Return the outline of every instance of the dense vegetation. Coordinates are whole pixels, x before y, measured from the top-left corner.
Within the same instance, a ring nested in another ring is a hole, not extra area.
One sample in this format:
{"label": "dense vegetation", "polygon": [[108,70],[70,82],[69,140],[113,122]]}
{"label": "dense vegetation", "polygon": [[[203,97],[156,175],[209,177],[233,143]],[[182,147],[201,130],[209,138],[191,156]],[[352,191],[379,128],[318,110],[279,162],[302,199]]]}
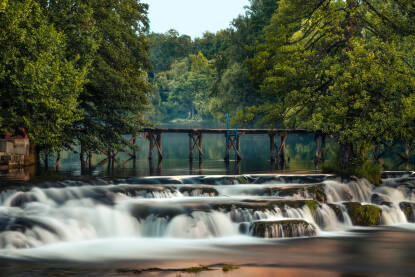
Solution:
{"label": "dense vegetation", "polygon": [[16,131],[24,127],[37,151],[46,154],[70,148],[77,144],[81,144],[81,158],[84,162],[84,152],[110,152],[119,149],[124,142],[123,134],[131,134],[137,132],[144,124],[142,114],[148,108],[151,87],[147,80],[147,72],[151,67],[149,58],[147,5],[134,0],[112,0],[108,1],[92,0],[0,0],[0,126],[2,134],[16,135]]}
{"label": "dense vegetation", "polygon": [[415,3],[409,0],[309,0],[251,0],[245,14],[234,19],[228,28],[215,34],[207,32],[200,38],[192,39],[173,30],[164,34],[148,33],[147,5],[137,0],[55,0],[0,0],[0,133],[14,135],[22,126],[39,152],[52,153],[81,144],[81,158],[84,163],[86,153],[101,152],[110,153],[121,148],[124,141],[123,134],[134,134],[146,123],[144,113],[154,122],[169,121],[174,119],[223,121],[228,112],[241,124],[260,127],[303,128],[333,135],[339,144],[338,157],[340,168],[367,167],[368,152],[377,156],[385,143],[398,140],[409,142],[414,141],[415,98]]}
{"label": "dense vegetation", "polygon": [[[222,121],[227,111],[237,115],[240,124],[275,127],[304,128],[333,135],[339,143],[338,167],[356,172],[367,166],[368,153],[378,154],[386,142],[399,140],[409,142],[414,140],[415,61],[414,57],[415,13],[415,3],[408,0],[366,1],[348,0],[343,1],[333,0],[294,1],[290,0],[252,0],[245,14],[235,19],[229,28],[215,34],[205,33],[203,37],[193,41],[172,31],[166,34],[152,34],[151,39],[153,63],[158,63],[154,78],[154,118],[167,120],[179,117],[190,119],[211,119]],[[192,59],[185,55],[197,54],[206,58],[207,75],[192,75]],[[190,86],[177,88],[176,81],[184,77],[185,73],[193,76],[192,84],[203,81],[204,86],[209,85],[208,91],[198,91]],[[159,44],[184,44],[184,52],[164,52],[162,57],[155,49],[165,48]],[[174,106],[178,95],[194,95],[186,100],[188,105]],[[204,99],[202,106],[199,99]]]}

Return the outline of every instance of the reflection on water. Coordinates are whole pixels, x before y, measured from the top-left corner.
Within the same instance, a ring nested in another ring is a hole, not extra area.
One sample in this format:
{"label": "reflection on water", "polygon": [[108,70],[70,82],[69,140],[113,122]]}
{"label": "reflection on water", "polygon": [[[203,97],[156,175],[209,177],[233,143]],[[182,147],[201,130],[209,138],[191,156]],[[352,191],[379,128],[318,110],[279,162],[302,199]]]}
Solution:
{"label": "reflection on water", "polygon": [[[232,152],[230,164],[224,163],[225,149],[225,139],[223,135],[211,134],[204,136],[203,145],[204,158],[200,163],[196,153],[193,162],[189,162],[189,153],[188,136],[184,134],[163,134],[163,153],[165,158],[161,162],[155,157],[152,162],[148,162],[148,141],[143,138],[136,140],[139,148],[136,160],[131,159],[129,155],[121,152],[111,165],[104,155],[93,155],[92,166],[82,173],[79,160],[79,153],[70,151],[62,153],[62,159],[61,166],[58,172],[67,176],[93,175],[103,177],[107,176],[118,177],[145,176],[191,175],[230,174],[248,174],[257,173],[315,171],[314,158],[315,144],[313,135],[289,135],[287,141],[286,163],[283,169],[278,161],[273,164],[270,160],[269,139],[268,135],[251,135],[241,137],[241,143],[242,161],[236,162]],[[50,157],[48,173],[44,169],[35,173],[34,168],[27,168],[23,170],[13,170],[0,172],[0,179],[27,181],[35,175],[46,177],[51,176],[56,176],[53,157]],[[385,156],[384,161],[385,170],[408,170],[415,169],[413,165],[401,164],[399,156],[390,154]],[[336,146],[332,139],[328,139],[325,154],[325,161],[329,163],[334,161]]]}
{"label": "reflection on water", "polygon": [[[285,276],[289,277],[306,276],[370,277],[381,276],[415,276],[415,267],[413,263],[415,256],[413,249],[415,242],[415,233],[400,230],[386,229],[376,231],[366,230],[360,230],[355,236],[290,240],[255,245],[249,244],[232,245],[225,243],[216,243],[216,250],[193,252],[185,259],[181,258],[180,251],[172,255],[169,259],[128,262],[82,263],[62,263],[50,261],[46,263],[28,263],[0,262],[0,269],[3,276],[138,276],[183,276],[194,276],[196,275],[180,271],[186,268],[203,265],[214,270],[201,272],[195,276]],[[221,267],[225,264],[237,265],[241,268],[228,272],[223,272]]]}

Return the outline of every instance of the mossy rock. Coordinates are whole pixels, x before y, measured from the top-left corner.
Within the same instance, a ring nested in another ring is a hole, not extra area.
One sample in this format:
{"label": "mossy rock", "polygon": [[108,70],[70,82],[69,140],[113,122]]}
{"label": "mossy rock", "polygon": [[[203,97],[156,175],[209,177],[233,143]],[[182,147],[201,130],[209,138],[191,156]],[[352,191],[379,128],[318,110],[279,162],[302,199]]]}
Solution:
{"label": "mossy rock", "polygon": [[237,201],[218,203],[211,203],[210,206],[214,209],[220,209],[224,210],[229,211],[236,208],[245,209],[249,209],[255,211],[266,211],[272,210],[276,207],[283,209],[286,207],[295,208],[303,208],[306,204],[312,212],[316,210],[319,205],[316,201],[312,200],[302,199],[279,199],[277,200],[253,200]]}
{"label": "mossy rock", "polygon": [[310,211],[313,216],[314,217],[315,217],[317,210],[319,206],[317,202],[313,200],[305,200],[305,205],[307,205],[307,207],[308,207]]}
{"label": "mossy rock", "polygon": [[238,183],[239,184],[248,184],[248,178],[244,176],[236,176],[235,179]]}
{"label": "mossy rock", "polygon": [[179,191],[184,194],[193,195],[195,191],[200,191],[202,195],[203,194],[206,194],[216,196],[220,195],[219,194],[217,190],[215,188],[206,186],[191,186],[193,187],[187,186],[189,187],[183,186],[185,187],[179,187]]}
{"label": "mossy rock", "polygon": [[276,238],[299,237],[307,237],[316,236],[317,232],[315,226],[303,220],[281,220],[277,221],[257,221],[253,222],[252,227],[252,234],[257,237],[266,238]]}
{"label": "mossy rock", "polygon": [[255,184],[259,184],[276,183],[282,183],[283,181],[279,176],[275,176],[269,175],[271,176],[257,176],[253,177],[255,178],[252,183]]}
{"label": "mossy rock", "polygon": [[269,195],[283,197],[288,197],[296,195],[306,198],[312,198],[312,199],[322,203],[326,203],[327,199],[325,192],[325,184],[316,184],[314,185],[295,185],[280,187],[270,187],[265,189],[265,193]]}
{"label": "mossy rock", "polygon": [[166,184],[181,184],[183,183],[179,180],[173,178],[165,177],[155,178],[137,177],[133,177],[135,178],[130,178],[126,180],[127,183],[132,184],[147,184],[151,185],[151,184],[155,185]]}
{"label": "mossy rock", "polygon": [[343,213],[341,209],[338,205],[334,204],[333,204],[329,203],[331,204],[327,204],[334,212],[337,218],[340,222],[344,222],[344,218]]}
{"label": "mossy rock", "polygon": [[405,202],[401,202],[399,205],[401,209],[405,215],[407,219],[408,222],[415,222],[415,203]]}
{"label": "mossy rock", "polygon": [[376,206],[372,205],[363,205],[357,202],[346,202],[344,204],[352,221],[353,225],[364,226],[375,226],[380,225],[382,212],[380,208]]}
{"label": "mossy rock", "polygon": [[222,177],[211,177],[205,176],[207,177],[204,177],[199,180],[201,184],[214,185],[232,185],[237,184],[237,180],[233,177],[226,176]]}
{"label": "mossy rock", "polygon": [[316,185],[309,186],[307,187],[307,191],[311,196],[312,194],[313,199],[317,201],[322,203],[326,203],[327,199],[327,196],[325,192],[325,185],[323,184],[318,184]]}
{"label": "mossy rock", "polygon": [[281,176],[281,177],[285,183],[290,183],[309,184],[320,183],[326,180],[327,176],[325,175],[294,175],[290,176]]}

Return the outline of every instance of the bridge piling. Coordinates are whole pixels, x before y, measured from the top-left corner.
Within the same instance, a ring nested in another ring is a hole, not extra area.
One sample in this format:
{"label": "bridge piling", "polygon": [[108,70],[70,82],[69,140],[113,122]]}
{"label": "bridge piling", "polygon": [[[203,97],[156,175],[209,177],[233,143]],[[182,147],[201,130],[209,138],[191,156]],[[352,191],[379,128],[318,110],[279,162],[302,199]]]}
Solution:
{"label": "bridge piling", "polygon": [[199,156],[199,160],[202,160],[203,158],[203,152],[202,148],[203,134],[199,132],[191,132],[187,135],[189,135],[189,160],[193,160],[193,152],[195,148],[197,148]]}

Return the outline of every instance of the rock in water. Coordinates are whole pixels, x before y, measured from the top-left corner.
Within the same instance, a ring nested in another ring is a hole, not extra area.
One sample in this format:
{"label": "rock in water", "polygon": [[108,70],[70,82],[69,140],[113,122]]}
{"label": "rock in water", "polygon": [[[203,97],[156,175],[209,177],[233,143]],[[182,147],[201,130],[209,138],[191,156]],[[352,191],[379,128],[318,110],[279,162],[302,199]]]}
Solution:
{"label": "rock in water", "polygon": [[277,238],[300,237],[305,237],[316,236],[317,232],[315,226],[303,220],[281,220],[277,221],[257,221],[253,222],[252,229],[252,234],[257,237],[268,238]]}
{"label": "rock in water", "polygon": [[405,215],[407,219],[408,222],[415,222],[415,203],[405,202],[401,202],[399,205],[401,209]]}
{"label": "rock in water", "polygon": [[347,202],[343,203],[347,210],[353,224],[353,225],[366,226],[375,226],[380,224],[382,211],[379,207],[372,205],[363,205],[357,202]]}

